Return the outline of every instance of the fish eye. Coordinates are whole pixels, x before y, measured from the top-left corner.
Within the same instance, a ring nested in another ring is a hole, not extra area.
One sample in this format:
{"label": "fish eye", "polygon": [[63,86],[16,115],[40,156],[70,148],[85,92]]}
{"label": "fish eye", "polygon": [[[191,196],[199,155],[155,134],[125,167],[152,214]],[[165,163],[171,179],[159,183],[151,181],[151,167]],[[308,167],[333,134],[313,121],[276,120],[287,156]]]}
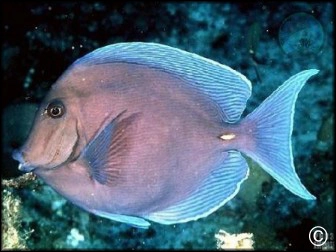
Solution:
{"label": "fish eye", "polygon": [[50,103],[46,109],[48,116],[50,116],[52,118],[59,118],[63,116],[65,112],[65,108],[62,102],[58,101],[54,101]]}

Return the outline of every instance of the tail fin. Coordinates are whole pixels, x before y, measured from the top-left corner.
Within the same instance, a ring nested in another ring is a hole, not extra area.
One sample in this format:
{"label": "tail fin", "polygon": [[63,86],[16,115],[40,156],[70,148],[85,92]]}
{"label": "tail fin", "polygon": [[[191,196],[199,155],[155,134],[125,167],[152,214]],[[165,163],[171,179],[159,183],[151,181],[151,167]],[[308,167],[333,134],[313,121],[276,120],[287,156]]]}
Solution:
{"label": "tail fin", "polygon": [[305,199],[311,200],[315,198],[303,185],[295,171],[294,167],[291,143],[291,137],[293,126],[294,109],[296,100],[299,92],[309,78],[318,73],[318,70],[310,69],[299,73],[293,76],[275,91],[257,108],[241,122],[246,125],[254,125],[252,135],[254,144],[243,147],[242,151],[259,163],[260,166],[280,183],[293,193]]}

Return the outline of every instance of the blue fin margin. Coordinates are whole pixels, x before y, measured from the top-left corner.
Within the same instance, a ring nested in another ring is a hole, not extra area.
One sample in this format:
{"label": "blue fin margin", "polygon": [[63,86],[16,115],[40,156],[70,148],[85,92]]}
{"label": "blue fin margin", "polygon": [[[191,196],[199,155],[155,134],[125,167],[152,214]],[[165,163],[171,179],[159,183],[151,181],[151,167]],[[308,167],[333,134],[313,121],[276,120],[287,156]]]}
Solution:
{"label": "blue fin margin", "polygon": [[127,43],[119,43],[106,46],[98,49],[77,60],[73,65],[80,64],[88,65],[93,64],[128,63],[143,65],[170,73],[185,81],[193,87],[206,94],[220,106],[225,116],[224,121],[233,123],[239,119],[246,106],[246,102],[250,96],[252,87],[250,82],[245,76],[238,72],[227,66],[201,56],[168,46],[155,43],[133,42]]}
{"label": "blue fin margin", "polygon": [[255,125],[253,129],[252,137],[255,142],[254,147],[248,146],[243,147],[242,151],[258,163],[267,172],[281,184],[293,193],[305,199],[312,200],[316,198],[304,187],[295,171],[293,159],[291,138],[293,127],[293,123],[295,104],[298,94],[308,79],[320,71],[311,69],[300,72],[289,79],[269,96],[266,100],[241,122],[247,125]]}
{"label": "blue fin margin", "polygon": [[93,210],[91,210],[92,213],[101,217],[124,223],[134,227],[147,229],[148,227],[149,229],[150,224],[149,222],[140,217],[131,216],[127,215],[113,214],[101,211]]}
{"label": "blue fin margin", "polygon": [[182,223],[194,220],[208,216],[234,197],[239,191],[241,183],[249,176],[249,169],[246,161],[238,151],[229,151],[224,153],[223,152],[224,159],[221,164],[216,167],[195,192],[185,200],[163,210],[149,214],[148,216],[144,216],[146,219],[163,224],[167,224]]}

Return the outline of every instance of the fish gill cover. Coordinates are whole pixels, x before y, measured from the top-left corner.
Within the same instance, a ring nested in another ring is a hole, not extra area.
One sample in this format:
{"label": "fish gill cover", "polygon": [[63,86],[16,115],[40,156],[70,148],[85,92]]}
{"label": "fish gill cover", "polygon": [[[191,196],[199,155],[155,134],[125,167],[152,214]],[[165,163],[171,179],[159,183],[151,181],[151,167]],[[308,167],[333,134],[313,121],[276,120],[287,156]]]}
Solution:
{"label": "fish gill cover", "polygon": [[[1,1],[3,41],[2,54],[3,83],[2,88],[2,155],[3,203],[2,248],[53,249],[57,248],[134,249],[213,249],[217,247],[215,234],[221,234],[220,229],[230,233],[253,233],[253,247],[257,249],[279,249],[314,248],[308,238],[309,232],[315,225],[323,227],[329,236],[324,246],[334,247],[331,237],[334,232],[334,193],[332,148],[333,144],[333,51],[334,47],[332,17],[333,4],[329,3],[230,3],[107,3],[103,2],[87,3],[14,3]],[[305,186],[317,197],[317,201],[305,201],[292,194],[268,175],[253,161],[249,159],[250,174],[236,197],[207,218],[176,225],[162,225],[153,223],[148,229],[137,229],[124,224],[101,218],[83,211],[61,197],[42,181],[22,178],[17,168],[18,163],[11,159],[12,151],[22,145],[28,135],[36,109],[51,86],[66,68],[70,64],[83,55],[105,45],[133,41],[156,42],[198,54],[226,65],[245,75],[252,82],[252,93],[242,117],[250,113],[283,82],[296,73],[308,69],[320,69],[319,74],[307,83],[299,94],[296,104],[292,140],[292,148],[296,172]],[[16,218],[5,218],[15,213]]]}

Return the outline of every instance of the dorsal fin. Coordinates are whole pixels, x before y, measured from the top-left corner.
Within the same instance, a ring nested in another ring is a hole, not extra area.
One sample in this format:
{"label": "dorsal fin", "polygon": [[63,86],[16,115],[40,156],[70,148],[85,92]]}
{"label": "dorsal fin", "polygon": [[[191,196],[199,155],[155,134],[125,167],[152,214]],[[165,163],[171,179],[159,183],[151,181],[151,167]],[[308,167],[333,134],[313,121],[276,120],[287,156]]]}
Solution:
{"label": "dorsal fin", "polygon": [[139,64],[170,73],[184,80],[192,86],[206,94],[220,106],[225,116],[224,120],[227,122],[234,122],[238,120],[246,106],[246,102],[251,94],[251,83],[245,76],[227,66],[192,53],[164,45],[154,43],[134,42],[129,43],[121,43],[105,46],[94,51],[77,60],[74,64],[83,64],[87,65],[94,64],[125,63]]}

